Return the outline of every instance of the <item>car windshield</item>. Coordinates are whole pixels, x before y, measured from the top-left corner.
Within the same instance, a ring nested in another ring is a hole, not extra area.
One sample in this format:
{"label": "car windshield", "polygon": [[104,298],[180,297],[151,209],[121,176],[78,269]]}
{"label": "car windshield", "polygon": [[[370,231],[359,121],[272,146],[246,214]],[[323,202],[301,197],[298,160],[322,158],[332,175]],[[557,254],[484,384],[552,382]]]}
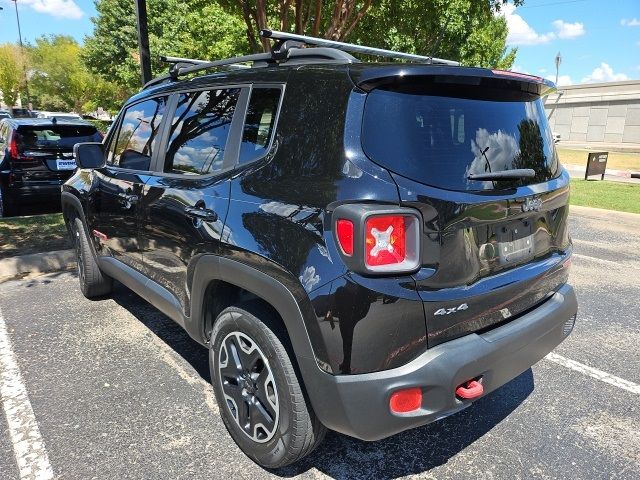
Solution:
{"label": "car windshield", "polygon": [[[541,99],[512,100],[506,101],[469,94],[468,88],[461,97],[429,94],[414,90],[404,91],[376,89],[369,94],[365,105],[362,139],[364,151],[371,159],[394,172],[422,183],[450,190],[479,190],[509,188],[547,181],[559,174],[557,155]],[[532,169],[536,172],[533,178],[492,181],[469,180],[469,174],[488,173],[514,169]]]}
{"label": "car windshield", "polygon": [[102,137],[95,127],[88,125],[51,125],[49,126],[23,126],[18,129],[18,149],[22,151],[32,149],[62,149],[71,151],[76,143],[87,142],[98,142],[102,140]]}

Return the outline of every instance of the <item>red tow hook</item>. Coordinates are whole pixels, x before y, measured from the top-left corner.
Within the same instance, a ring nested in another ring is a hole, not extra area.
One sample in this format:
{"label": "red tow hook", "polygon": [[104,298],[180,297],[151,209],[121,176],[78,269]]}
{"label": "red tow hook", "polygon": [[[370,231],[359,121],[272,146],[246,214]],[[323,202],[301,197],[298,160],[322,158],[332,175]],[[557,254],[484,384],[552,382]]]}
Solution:
{"label": "red tow hook", "polygon": [[480,397],[483,393],[483,387],[481,383],[474,379],[472,379],[458,386],[455,391],[456,396],[463,399],[474,399]]}

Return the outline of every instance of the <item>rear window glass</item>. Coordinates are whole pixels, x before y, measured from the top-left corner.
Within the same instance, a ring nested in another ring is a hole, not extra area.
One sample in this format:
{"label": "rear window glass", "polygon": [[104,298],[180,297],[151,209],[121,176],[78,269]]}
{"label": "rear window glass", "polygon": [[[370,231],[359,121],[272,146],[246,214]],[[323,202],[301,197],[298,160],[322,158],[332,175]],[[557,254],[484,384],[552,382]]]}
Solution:
{"label": "rear window glass", "polygon": [[[450,96],[427,95],[414,91],[396,91],[377,89],[369,93],[365,107],[362,137],[364,152],[374,161],[394,172],[422,183],[450,190],[476,190],[499,189],[544,182],[558,175],[559,169],[552,137],[541,99],[525,101],[500,101],[477,98],[461,98]],[[536,172],[535,178],[491,181],[468,180],[469,174],[531,168]]]}
{"label": "rear window glass", "polygon": [[72,126],[68,125],[53,125],[49,126],[21,126],[18,130],[17,142],[19,150],[48,149],[59,149],[68,151],[72,151],[75,144],[83,142],[98,142],[102,140],[102,136],[93,126],[85,125]]}

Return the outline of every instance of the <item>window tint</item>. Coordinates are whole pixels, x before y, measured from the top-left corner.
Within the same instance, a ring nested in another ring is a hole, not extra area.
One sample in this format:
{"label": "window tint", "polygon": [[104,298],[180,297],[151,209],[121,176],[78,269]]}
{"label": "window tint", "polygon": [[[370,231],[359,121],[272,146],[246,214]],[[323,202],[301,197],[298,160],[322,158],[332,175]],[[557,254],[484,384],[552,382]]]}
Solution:
{"label": "window tint", "polygon": [[138,170],[149,170],[151,158],[159,140],[159,129],[167,104],[167,97],[159,97],[129,106],[122,116],[122,122],[116,138],[111,143],[108,163],[124,168]]}
{"label": "window tint", "polygon": [[102,137],[95,127],[88,125],[52,125],[46,126],[22,126],[17,129],[17,147],[19,152],[23,152],[29,150],[41,150],[54,149],[68,152],[72,151],[75,144],[85,142],[98,142],[102,140]]}
{"label": "window tint", "polygon": [[[469,98],[472,91],[467,88],[460,96],[434,95],[415,90],[401,91],[377,89],[369,93],[365,107],[362,140],[365,153],[374,161],[399,174],[426,184],[452,190],[479,190],[509,188],[546,181],[559,175],[557,156],[541,99],[515,99],[507,101],[482,96],[479,88],[478,98]],[[500,171],[530,167],[537,174],[531,179],[495,182],[470,180],[468,174]]]}
{"label": "window tint", "polygon": [[180,95],[176,111],[172,123],[165,161],[164,171],[168,173],[181,174],[201,174],[214,173],[223,169],[223,160],[225,148],[240,89],[220,89],[211,91],[191,92]]}
{"label": "window tint", "polygon": [[254,88],[252,92],[247,112],[243,134],[240,155],[240,163],[246,163],[256,159],[266,154],[272,137],[281,93],[281,89],[271,88]]}

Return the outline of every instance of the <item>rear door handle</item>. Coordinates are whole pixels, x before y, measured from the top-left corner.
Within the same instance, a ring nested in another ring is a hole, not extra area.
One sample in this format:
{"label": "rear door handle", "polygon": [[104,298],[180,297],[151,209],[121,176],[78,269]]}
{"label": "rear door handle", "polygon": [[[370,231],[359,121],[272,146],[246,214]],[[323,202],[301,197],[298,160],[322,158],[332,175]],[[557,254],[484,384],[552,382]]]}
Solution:
{"label": "rear door handle", "polygon": [[192,218],[209,222],[215,222],[218,220],[218,216],[216,212],[212,210],[204,208],[196,207],[185,207],[185,213]]}
{"label": "rear door handle", "polygon": [[120,192],[122,193],[118,193],[118,197],[120,198],[122,202],[125,206],[125,208],[129,208],[137,203],[139,199],[138,195],[131,194]]}

